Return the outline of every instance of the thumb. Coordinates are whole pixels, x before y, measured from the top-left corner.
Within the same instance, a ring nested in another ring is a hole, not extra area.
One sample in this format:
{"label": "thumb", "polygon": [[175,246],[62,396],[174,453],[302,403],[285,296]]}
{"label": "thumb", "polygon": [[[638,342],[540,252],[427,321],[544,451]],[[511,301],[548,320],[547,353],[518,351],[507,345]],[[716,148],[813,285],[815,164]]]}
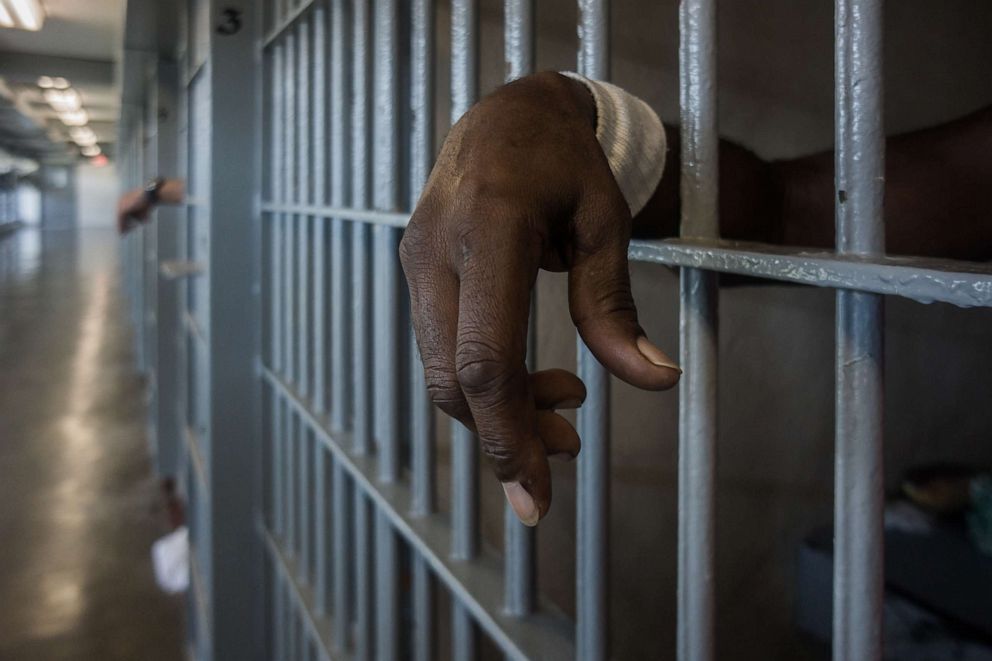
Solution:
{"label": "thumb", "polygon": [[665,390],[674,386],[680,378],[681,370],[672,359],[648,339],[638,322],[636,309],[631,292],[627,254],[631,222],[629,210],[621,195],[619,199],[598,205],[586,204],[576,216],[575,257],[569,276],[568,290],[570,313],[582,339],[598,360],[614,375],[632,385],[649,390]]}

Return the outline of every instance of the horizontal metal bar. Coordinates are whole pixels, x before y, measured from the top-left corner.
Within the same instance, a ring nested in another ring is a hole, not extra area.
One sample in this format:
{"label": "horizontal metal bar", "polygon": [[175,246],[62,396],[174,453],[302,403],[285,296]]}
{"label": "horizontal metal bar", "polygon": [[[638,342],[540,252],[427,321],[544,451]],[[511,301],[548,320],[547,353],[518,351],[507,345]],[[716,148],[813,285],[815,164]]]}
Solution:
{"label": "horizontal metal bar", "polygon": [[339,218],[347,220],[367,222],[373,224],[404,228],[409,220],[409,213],[379,211],[335,206],[262,203],[261,207],[262,213],[279,213],[311,216],[321,218]]}
{"label": "horizontal metal bar", "polygon": [[290,404],[347,471],[358,489],[367,495],[379,512],[387,517],[397,534],[402,536],[414,553],[418,554],[427,562],[438,579],[471,613],[476,622],[509,658],[574,659],[575,655],[572,623],[551,605],[543,603],[540,611],[526,618],[517,618],[507,615],[503,609],[503,579],[501,561],[493,554],[484,550],[471,561],[456,561],[449,557],[450,526],[446,517],[440,513],[418,518],[408,513],[412,492],[405,479],[386,485],[378,482],[374,457],[357,456],[349,450],[351,441],[347,433],[332,433],[327,429],[325,420],[314,414],[309,405],[298,397],[292,388],[267,368],[263,368],[264,377],[284,400]]}
{"label": "horizontal metal bar", "polygon": [[966,262],[920,258],[844,256],[832,252],[724,241],[702,242],[679,240],[660,241],[633,241],[628,252],[632,260],[695,268],[830,288],[855,290],[904,297],[924,303],[939,301],[965,307],[992,307],[992,265]]}
{"label": "horizontal metal bar", "polygon": [[295,8],[270,31],[263,37],[260,45],[262,49],[267,48],[292,28],[297,20],[309,9],[314,5],[314,0],[304,0],[300,5]]}

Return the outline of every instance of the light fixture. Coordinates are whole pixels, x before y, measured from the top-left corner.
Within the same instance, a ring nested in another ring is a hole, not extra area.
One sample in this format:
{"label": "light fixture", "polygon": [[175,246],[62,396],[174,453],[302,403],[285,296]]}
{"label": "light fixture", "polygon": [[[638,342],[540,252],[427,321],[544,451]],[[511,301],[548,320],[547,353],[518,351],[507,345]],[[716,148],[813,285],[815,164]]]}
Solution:
{"label": "light fixture", "polygon": [[53,86],[57,89],[63,90],[69,88],[69,83],[66,78],[62,77],[57,77],[53,79]]}
{"label": "light fixture", "polygon": [[89,119],[88,114],[85,110],[79,108],[79,110],[60,113],[59,117],[64,124],[68,126],[82,126],[86,125]]}
{"label": "light fixture", "polygon": [[81,150],[82,155],[88,157],[93,157],[98,156],[101,152],[101,148],[95,144],[82,147]]}
{"label": "light fixture", "polygon": [[9,11],[3,3],[2,0],[0,0],[0,27],[12,28],[15,27],[15,23]]}
{"label": "light fixture", "polygon": [[49,103],[56,112],[61,113],[78,111],[81,107],[81,100],[78,92],[72,89],[56,90],[58,89],[47,89],[43,94],[43,98]]}
{"label": "light fixture", "polygon": [[37,81],[37,85],[39,88],[46,89],[52,88],[54,85],[53,79],[49,76],[40,76]]}
{"label": "light fixture", "polygon": [[0,23],[8,27],[15,27],[26,30],[33,31],[40,30],[44,21],[44,12],[39,0],[0,0],[0,6],[3,6],[7,19],[15,16],[16,22],[11,20],[9,26],[0,14]]}

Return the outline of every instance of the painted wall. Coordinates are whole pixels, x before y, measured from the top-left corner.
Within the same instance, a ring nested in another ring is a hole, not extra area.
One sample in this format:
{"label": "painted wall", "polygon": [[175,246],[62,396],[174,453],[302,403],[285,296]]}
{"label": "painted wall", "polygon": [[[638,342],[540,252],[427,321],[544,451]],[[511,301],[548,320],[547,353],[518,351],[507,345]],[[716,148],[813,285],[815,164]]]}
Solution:
{"label": "painted wall", "polygon": [[[834,296],[831,291],[778,285],[762,285],[722,289],[720,328],[720,420],[717,535],[718,657],[737,660],[818,659],[824,654],[799,636],[792,624],[796,547],[809,530],[832,521]],[[611,630],[615,659],[674,659],[676,598],[677,442],[677,392],[645,393],[613,380]],[[907,465],[934,460],[972,461],[992,465],[992,353],[988,349],[992,310],[966,311],[942,304],[924,305],[898,299],[886,300],[886,487],[892,489]],[[769,158],[796,156],[831,147],[833,136],[833,3],[811,0],[739,0],[720,4],[720,132]],[[992,60],[992,4],[969,0],[907,0],[886,4],[886,120],[891,132],[904,131],[952,119],[992,102],[986,63]],[[652,104],[667,122],[677,120],[677,1],[613,3],[614,79]],[[554,508],[539,530],[539,573],[542,589],[563,609],[574,614],[574,554],[566,550],[574,543],[575,466],[554,464]],[[664,267],[636,264],[630,269],[642,323],[655,342],[677,356],[678,277]],[[565,277],[543,273],[538,283],[540,367],[574,368],[574,329],[567,314]],[[544,0],[538,3],[538,69],[574,69],[577,44],[574,1]],[[496,0],[483,0],[481,91],[491,91],[503,78],[502,9]],[[440,3],[438,21],[438,141],[448,128],[449,26],[446,3]],[[488,467],[482,467],[484,534],[498,549],[502,543],[502,495]],[[447,457],[448,424],[439,424],[440,457]]]}
{"label": "painted wall", "polygon": [[79,227],[88,227],[111,228],[116,226],[115,211],[120,189],[115,167],[112,163],[99,168],[89,164],[82,164],[77,167],[76,201],[78,222]]}

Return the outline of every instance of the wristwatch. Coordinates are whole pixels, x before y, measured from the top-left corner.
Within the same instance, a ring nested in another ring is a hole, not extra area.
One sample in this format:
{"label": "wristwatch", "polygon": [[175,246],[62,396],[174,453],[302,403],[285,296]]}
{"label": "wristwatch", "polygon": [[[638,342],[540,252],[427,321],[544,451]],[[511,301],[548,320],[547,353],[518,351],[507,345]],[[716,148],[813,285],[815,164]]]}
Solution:
{"label": "wristwatch", "polygon": [[156,177],[147,183],[144,188],[144,196],[149,205],[155,205],[159,203],[159,194],[162,186],[163,186],[166,180],[162,177]]}

